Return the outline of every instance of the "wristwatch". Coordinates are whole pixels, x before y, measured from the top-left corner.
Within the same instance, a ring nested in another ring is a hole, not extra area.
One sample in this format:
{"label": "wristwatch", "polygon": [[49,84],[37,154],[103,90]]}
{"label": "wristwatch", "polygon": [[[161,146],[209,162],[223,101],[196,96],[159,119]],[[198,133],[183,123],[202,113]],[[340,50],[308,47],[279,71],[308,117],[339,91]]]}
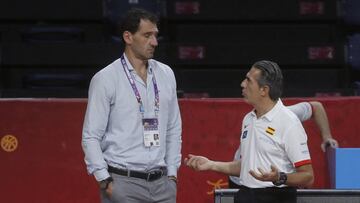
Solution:
{"label": "wristwatch", "polygon": [[273,183],[275,186],[279,186],[285,184],[287,180],[287,174],[283,172],[279,172],[278,176],[278,180],[273,182]]}
{"label": "wristwatch", "polygon": [[112,177],[108,177],[108,178],[103,180],[99,182],[100,189],[105,190],[108,188],[109,183],[113,182],[113,178]]}
{"label": "wristwatch", "polygon": [[168,178],[176,183],[177,183],[177,177],[175,176],[168,176]]}

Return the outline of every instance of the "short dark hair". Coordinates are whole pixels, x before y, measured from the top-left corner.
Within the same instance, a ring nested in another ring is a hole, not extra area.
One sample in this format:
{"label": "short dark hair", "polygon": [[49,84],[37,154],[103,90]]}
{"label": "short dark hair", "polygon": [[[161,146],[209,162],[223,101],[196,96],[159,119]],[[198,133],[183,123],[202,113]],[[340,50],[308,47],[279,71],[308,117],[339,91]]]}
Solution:
{"label": "short dark hair", "polygon": [[[120,25],[120,30],[121,36],[125,31],[128,31],[133,34],[139,29],[139,26],[141,19],[146,20],[148,20],[153,23],[156,24],[158,23],[158,17],[154,14],[146,10],[139,8],[132,8],[126,13]],[[123,39],[122,36],[121,37],[121,39]]]}
{"label": "short dark hair", "polygon": [[269,86],[269,94],[270,98],[274,101],[276,101],[281,97],[283,89],[283,77],[282,72],[278,64],[274,62],[265,60],[261,60],[253,64],[253,67],[259,69],[261,72],[260,78],[258,78],[258,82],[261,87],[266,85]]}

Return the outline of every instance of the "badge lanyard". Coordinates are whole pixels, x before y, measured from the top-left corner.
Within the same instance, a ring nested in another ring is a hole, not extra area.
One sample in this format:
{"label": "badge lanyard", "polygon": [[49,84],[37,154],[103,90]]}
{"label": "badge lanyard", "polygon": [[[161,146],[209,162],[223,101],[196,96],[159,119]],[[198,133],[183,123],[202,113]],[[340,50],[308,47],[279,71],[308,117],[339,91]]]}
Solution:
{"label": "badge lanyard", "polygon": [[[144,114],[145,112],[142,100],[139,92],[136,86],[135,81],[134,75],[130,73],[129,69],[125,60],[124,55],[121,56],[121,60],[124,70],[124,71],[128,79],[131,86],[136,97],[137,101],[139,105],[139,110],[142,115],[143,119],[144,118]],[[155,116],[158,117],[159,109],[159,93],[158,88],[155,77],[155,74],[153,74],[152,80],[154,88],[155,96]],[[152,69],[149,70],[152,72]]]}

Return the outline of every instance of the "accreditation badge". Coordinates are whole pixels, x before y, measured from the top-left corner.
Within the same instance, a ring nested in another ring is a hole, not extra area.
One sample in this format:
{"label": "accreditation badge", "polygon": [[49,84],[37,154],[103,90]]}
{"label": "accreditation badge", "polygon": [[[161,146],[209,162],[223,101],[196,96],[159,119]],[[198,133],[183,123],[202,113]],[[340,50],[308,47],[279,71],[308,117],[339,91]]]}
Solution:
{"label": "accreditation badge", "polygon": [[144,136],[144,144],[146,147],[157,146],[157,147],[160,146],[160,139],[158,125],[158,119],[156,118],[145,118],[141,121],[143,122]]}

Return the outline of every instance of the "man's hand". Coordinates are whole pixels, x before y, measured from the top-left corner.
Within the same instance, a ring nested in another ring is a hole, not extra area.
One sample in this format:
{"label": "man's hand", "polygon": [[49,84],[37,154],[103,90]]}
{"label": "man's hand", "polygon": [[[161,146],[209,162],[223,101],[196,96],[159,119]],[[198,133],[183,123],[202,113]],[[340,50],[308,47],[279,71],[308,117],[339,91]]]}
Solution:
{"label": "man's hand", "polygon": [[278,169],[275,166],[271,165],[271,171],[269,172],[265,172],[263,169],[259,168],[258,169],[260,173],[255,172],[254,170],[250,170],[249,173],[256,179],[262,181],[268,181],[272,182],[277,181],[279,177],[278,178],[279,173]]}
{"label": "man's hand", "polygon": [[321,145],[321,148],[323,152],[326,152],[326,148],[329,146],[333,148],[338,148],[339,144],[338,143],[335,139],[331,138],[327,138],[324,140],[323,141]]}
{"label": "man's hand", "polygon": [[207,158],[202,156],[197,156],[190,154],[187,156],[189,157],[184,159],[184,163],[189,167],[197,171],[210,170],[213,162]]}
{"label": "man's hand", "polygon": [[108,186],[105,191],[109,198],[110,197],[112,196],[113,185],[113,182],[110,182],[108,185]]}

